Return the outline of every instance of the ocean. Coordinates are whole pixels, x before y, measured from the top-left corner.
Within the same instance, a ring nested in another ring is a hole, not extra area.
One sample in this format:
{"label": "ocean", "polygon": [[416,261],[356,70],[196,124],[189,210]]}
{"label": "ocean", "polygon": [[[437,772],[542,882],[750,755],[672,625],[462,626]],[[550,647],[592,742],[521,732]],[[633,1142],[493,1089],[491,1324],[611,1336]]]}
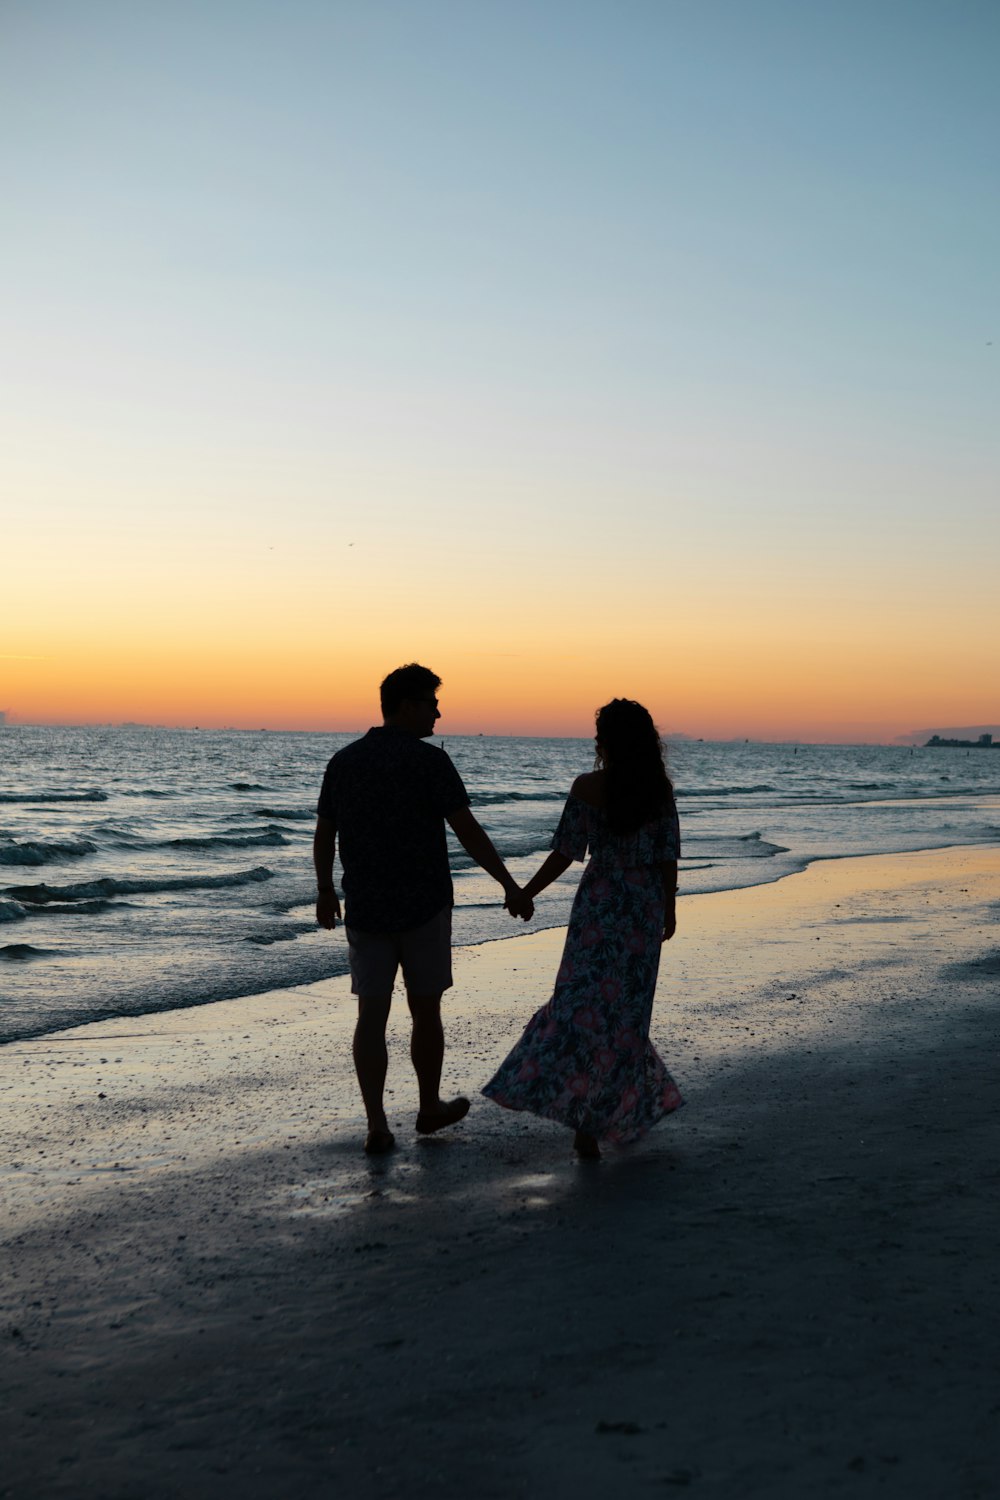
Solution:
{"label": "ocean", "polygon": [[[36,1036],[91,1020],[202,1004],[347,973],[344,931],[322,932],[314,925],[311,844],[316,799],[326,761],[355,734],[0,726],[0,1041]],[[681,894],[716,891],[780,880],[821,859],[995,842],[1000,838],[1000,751],[680,741],[667,747],[682,826]],[[594,763],[591,739],[438,736],[466,783],[475,811],[518,880],[526,880],[544,857],[570,783]],[[452,841],[456,945],[510,938],[527,930],[502,910],[499,888]],[[579,871],[578,866],[538,899],[533,928],[565,925]]]}

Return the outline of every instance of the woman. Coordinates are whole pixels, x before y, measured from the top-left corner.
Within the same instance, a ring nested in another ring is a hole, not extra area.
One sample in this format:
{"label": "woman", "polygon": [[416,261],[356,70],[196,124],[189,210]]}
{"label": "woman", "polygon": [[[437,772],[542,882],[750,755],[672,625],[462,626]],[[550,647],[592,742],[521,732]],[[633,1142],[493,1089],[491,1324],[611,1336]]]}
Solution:
{"label": "woman", "polygon": [[616,699],[596,712],[596,770],[575,780],[553,840],[553,851],[522,892],[528,902],[590,850],[591,858],[579,883],[552,999],[528,1023],[523,1036],[482,1092],[505,1108],[530,1111],[574,1128],[576,1153],[584,1157],[600,1156],[599,1140],[622,1144],[641,1138],[658,1119],[682,1105],[681,1095],[647,1036],[662,944],[674,935],[679,832],[672,785],[665,769],[661,741],[647,709],[632,700]]}

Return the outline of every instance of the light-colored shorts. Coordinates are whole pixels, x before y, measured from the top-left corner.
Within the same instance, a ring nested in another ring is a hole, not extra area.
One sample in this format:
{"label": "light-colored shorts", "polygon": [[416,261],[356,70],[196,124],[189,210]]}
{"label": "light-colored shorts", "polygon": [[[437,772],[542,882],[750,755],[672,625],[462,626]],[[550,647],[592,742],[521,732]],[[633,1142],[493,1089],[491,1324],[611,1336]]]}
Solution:
{"label": "light-colored shorts", "polygon": [[348,941],[353,994],[376,1000],[391,994],[398,969],[402,967],[404,983],[410,995],[423,996],[437,994],[452,986],[451,953],[452,908],[448,905],[427,922],[408,930],[390,933],[359,931],[348,926],[346,932]]}

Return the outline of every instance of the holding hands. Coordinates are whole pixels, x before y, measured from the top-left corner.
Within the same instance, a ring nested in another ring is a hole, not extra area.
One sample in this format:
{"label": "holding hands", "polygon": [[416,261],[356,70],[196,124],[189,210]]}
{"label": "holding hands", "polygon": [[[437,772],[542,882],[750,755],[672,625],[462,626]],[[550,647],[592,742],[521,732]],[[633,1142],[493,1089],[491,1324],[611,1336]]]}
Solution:
{"label": "holding hands", "polygon": [[569,867],[571,858],[554,851],[547,856],[544,863],[523,889],[514,884],[506,887],[505,909],[514,917],[521,917],[528,922],[534,914],[534,896],[538,894]]}
{"label": "holding hands", "polygon": [[523,890],[515,886],[512,890],[508,890],[504,904],[505,909],[515,918],[520,917],[527,922],[534,916],[534,902]]}

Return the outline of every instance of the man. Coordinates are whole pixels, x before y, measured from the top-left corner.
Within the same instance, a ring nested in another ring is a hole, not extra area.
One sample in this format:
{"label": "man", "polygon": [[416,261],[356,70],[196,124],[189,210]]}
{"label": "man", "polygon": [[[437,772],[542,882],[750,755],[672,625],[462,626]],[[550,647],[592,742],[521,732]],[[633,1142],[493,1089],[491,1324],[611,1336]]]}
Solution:
{"label": "man", "polygon": [[333,880],[333,861],[339,837],[352,983],[359,1007],[353,1045],[354,1063],[368,1118],[367,1154],[383,1154],[395,1145],[382,1103],[387,1066],[385,1033],[396,972],[401,965],[412,1019],[411,1057],[420,1088],[416,1131],[428,1135],[463,1118],[470,1106],[466,1097],[442,1102],[439,1091],[444,1045],[440,1006],[443,991],[451,986],[451,917],[453,897],[445,827],[446,820],[470,856],[502,885],[510,914],[529,917],[532,913],[484,829],[473,816],[462,780],[444,750],[424,744],[440,715],[436,693],[442,680],[426,667],[411,663],[388,674],[380,688],[383,723],[333,756],[327,768],[318,805],[314,857],[318,891],[316,914],[318,925],[332,930],[342,915]]}

